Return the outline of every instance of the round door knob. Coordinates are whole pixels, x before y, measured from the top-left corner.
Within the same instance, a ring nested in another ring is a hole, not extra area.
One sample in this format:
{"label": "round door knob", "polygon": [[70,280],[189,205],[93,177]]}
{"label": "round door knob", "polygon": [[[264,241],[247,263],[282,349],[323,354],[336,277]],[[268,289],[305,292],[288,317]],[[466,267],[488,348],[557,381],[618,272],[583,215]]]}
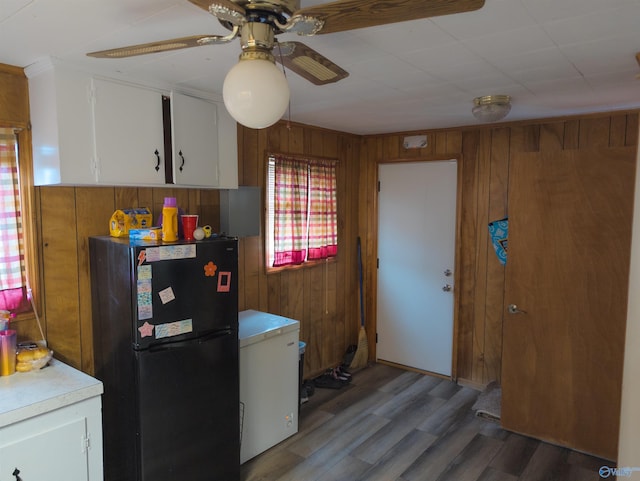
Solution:
{"label": "round door knob", "polygon": [[511,314],[519,314],[521,313],[526,314],[526,311],[521,310],[514,304],[510,304],[508,307],[508,312]]}

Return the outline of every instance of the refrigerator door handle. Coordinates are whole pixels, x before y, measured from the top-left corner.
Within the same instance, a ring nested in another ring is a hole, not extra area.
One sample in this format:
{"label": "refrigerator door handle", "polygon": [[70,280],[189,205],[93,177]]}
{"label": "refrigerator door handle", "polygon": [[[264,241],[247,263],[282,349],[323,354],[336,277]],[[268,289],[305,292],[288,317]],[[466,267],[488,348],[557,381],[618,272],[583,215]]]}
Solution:
{"label": "refrigerator door handle", "polygon": [[212,339],[232,334],[233,330],[230,326],[226,326],[226,327],[205,333],[203,336],[197,339],[198,342],[206,342]]}
{"label": "refrigerator door handle", "polygon": [[180,349],[191,346],[195,343],[204,343],[214,339],[233,334],[231,327],[226,327],[212,331],[209,331],[200,337],[187,340],[153,345],[148,348],[149,352],[154,352],[173,349]]}

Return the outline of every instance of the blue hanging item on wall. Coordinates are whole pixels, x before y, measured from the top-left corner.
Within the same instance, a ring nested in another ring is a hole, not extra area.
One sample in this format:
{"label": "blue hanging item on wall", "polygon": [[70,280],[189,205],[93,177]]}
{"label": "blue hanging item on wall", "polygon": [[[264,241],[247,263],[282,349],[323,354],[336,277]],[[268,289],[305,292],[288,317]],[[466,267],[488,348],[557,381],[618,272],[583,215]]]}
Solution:
{"label": "blue hanging item on wall", "polygon": [[489,232],[495,251],[499,261],[502,265],[505,265],[507,260],[508,225],[508,216],[503,219],[494,221],[488,224]]}

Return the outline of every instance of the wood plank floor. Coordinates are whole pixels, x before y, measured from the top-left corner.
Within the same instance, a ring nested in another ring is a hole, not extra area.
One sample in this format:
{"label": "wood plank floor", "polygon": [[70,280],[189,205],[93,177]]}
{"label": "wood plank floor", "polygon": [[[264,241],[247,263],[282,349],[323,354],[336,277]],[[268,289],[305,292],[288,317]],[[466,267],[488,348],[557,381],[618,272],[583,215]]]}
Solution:
{"label": "wood plank floor", "polygon": [[351,384],[339,390],[317,389],[308,402],[302,405],[298,433],[243,465],[241,471],[241,481],[517,481],[596,481],[601,479],[598,473],[600,466],[612,466],[609,462],[502,430],[496,423],[478,418],[471,407],[480,393],[449,381],[380,364],[374,364],[355,373]]}

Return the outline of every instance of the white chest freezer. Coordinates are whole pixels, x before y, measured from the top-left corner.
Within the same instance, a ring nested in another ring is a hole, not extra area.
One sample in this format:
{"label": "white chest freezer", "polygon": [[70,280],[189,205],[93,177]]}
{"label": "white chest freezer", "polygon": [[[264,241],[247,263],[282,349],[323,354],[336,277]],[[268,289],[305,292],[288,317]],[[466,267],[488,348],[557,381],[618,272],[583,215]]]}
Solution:
{"label": "white chest freezer", "polygon": [[299,376],[299,321],[254,310],[239,311],[239,321],[241,429],[241,442],[240,459],[243,463],[298,432]]}

